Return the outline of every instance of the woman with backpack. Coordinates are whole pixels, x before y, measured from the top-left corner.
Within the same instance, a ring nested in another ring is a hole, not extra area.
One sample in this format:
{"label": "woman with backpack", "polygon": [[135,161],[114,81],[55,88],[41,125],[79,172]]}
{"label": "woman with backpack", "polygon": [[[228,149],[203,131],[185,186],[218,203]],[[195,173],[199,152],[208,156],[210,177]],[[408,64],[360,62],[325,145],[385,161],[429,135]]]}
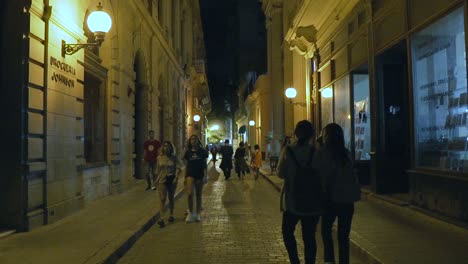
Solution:
{"label": "woman with backpack", "polygon": [[335,263],[334,251],[332,235],[332,227],[335,219],[338,219],[338,232],[339,264],[345,264],[349,263],[349,237],[354,210],[354,202],[360,200],[360,187],[357,179],[353,172],[353,161],[349,150],[345,147],[343,130],[338,124],[332,123],[326,126],[323,130],[322,135],[323,146],[317,150],[313,164],[324,180],[324,184],[329,198],[324,207],[321,230],[324,249],[324,263]]}
{"label": "woman with backpack", "polygon": [[314,173],[312,169],[312,162],[315,150],[313,145],[313,141],[315,133],[312,123],[306,120],[297,123],[296,127],[294,132],[297,140],[293,143],[284,147],[281,153],[278,166],[278,176],[284,180],[284,186],[281,194],[282,228],[282,233],[285,246],[289,255],[290,263],[295,264],[300,264],[298,255],[297,244],[294,234],[297,223],[301,221],[305,260],[305,264],[315,263],[316,253],[317,249],[315,237],[316,227],[322,212],[321,207],[320,196],[323,188],[320,181],[318,173]]}
{"label": "woman with backpack", "polygon": [[159,185],[160,209],[160,218],[158,224],[162,229],[165,225],[164,217],[165,213],[165,206],[166,200],[168,197],[169,203],[170,215],[167,222],[172,222],[175,220],[173,215],[174,211],[174,198],[175,190],[177,186],[178,179],[180,175],[183,165],[176,155],[174,147],[170,141],[165,141],[162,146],[160,152],[161,152],[157,159],[157,165],[156,170],[157,180]]}

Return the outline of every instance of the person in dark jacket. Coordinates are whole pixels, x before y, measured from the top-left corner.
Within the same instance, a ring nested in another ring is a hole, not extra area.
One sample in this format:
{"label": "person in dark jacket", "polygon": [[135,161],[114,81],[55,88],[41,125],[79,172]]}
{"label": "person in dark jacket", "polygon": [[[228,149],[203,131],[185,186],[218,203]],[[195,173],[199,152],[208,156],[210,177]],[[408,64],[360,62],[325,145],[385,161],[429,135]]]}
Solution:
{"label": "person in dark jacket", "polygon": [[329,198],[324,208],[322,219],[321,233],[324,247],[324,263],[335,263],[334,249],[332,235],[332,227],[335,219],[338,219],[338,234],[339,260],[339,264],[345,264],[349,263],[349,237],[354,210],[354,203],[360,199],[360,188],[358,180],[354,174],[353,169],[353,163],[350,152],[345,146],[343,130],[338,124],[332,123],[326,126],[323,130],[322,136],[323,146],[317,150],[314,157],[313,166],[319,173],[323,179]]}
{"label": "person in dark jacket", "polygon": [[[284,184],[281,196],[281,211],[283,212],[282,221],[282,231],[283,239],[291,264],[300,264],[298,255],[297,244],[294,234],[297,223],[300,221],[302,228],[302,235],[304,243],[305,264],[315,263],[317,247],[315,236],[317,223],[322,212],[320,208],[316,210],[306,212],[301,210],[295,199],[296,195],[293,185],[296,180],[296,174],[297,166],[295,160],[301,164],[312,163],[314,152],[313,140],[315,133],[313,125],[308,120],[304,120],[297,123],[295,130],[296,141],[283,147],[279,160],[278,169],[278,177],[284,179]],[[310,193],[314,186],[310,186]]]}
{"label": "person in dark jacket", "polygon": [[220,153],[222,157],[222,161],[221,162],[220,167],[224,174],[226,180],[230,179],[232,167],[232,157],[234,152],[232,146],[229,145],[229,139],[225,139],[225,145],[221,147],[219,153]]}
{"label": "person in dark jacket", "polygon": [[236,151],[234,155],[235,161],[235,170],[238,176],[239,180],[243,180],[247,171],[248,167],[248,166],[245,159],[246,153],[246,149],[244,146],[244,142],[240,142],[239,146],[236,150]]}

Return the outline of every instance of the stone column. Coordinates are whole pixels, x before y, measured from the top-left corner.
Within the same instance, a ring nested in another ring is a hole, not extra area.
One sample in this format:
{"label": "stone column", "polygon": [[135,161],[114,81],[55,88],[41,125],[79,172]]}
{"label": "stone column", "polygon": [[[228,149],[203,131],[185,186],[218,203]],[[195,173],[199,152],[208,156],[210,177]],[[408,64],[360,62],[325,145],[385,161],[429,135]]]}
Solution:
{"label": "stone column", "polygon": [[268,29],[269,37],[269,67],[270,83],[272,96],[273,112],[272,122],[273,126],[273,134],[272,155],[279,155],[280,151],[281,142],[284,136],[284,97],[283,92],[284,88],[283,65],[283,52],[282,48],[283,38],[283,23],[282,19],[283,13],[283,9],[282,5],[278,4],[272,7],[270,17],[271,21]]}

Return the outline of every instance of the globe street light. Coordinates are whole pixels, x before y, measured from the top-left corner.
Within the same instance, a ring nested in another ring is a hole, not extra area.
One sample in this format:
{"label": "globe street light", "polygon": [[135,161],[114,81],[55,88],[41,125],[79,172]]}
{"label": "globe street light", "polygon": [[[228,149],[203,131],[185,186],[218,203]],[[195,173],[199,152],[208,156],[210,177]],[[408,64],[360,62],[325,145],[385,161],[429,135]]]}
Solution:
{"label": "globe street light", "polygon": [[285,90],[285,94],[287,98],[292,100],[293,99],[297,96],[297,92],[295,88],[291,87],[290,87]]}
{"label": "globe street light", "polygon": [[200,115],[197,114],[193,116],[193,120],[196,122],[200,121],[201,117],[200,119]]}
{"label": "globe street light", "polygon": [[322,97],[325,98],[332,98],[333,96],[333,92],[332,88],[328,87],[324,89],[321,92]]}
{"label": "globe street light", "polygon": [[211,130],[219,130],[220,128],[221,127],[217,124],[216,124],[212,126]]}
{"label": "globe street light", "polygon": [[254,120],[250,120],[249,122],[249,126],[255,126],[255,121]]}
{"label": "globe street light", "polygon": [[83,48],[89,49],[90,50],[94,48],[94,46],[100,46],[104,40],[106,33],[108,33],[112,26],[112,20],[109,14],[103,11],[103,7],[100,1],[97,6],[97,10],[90,13],[87,19],[87,23],[88,27],[95,36],[96,42],[94,43],[88,43],[68,44],[62,39],[62,56],[65,57],[65,55],[71,55]]}
{"label": "globe street light", "polygon": [[286,97],[288,98],[291,104],[296,105],[296,104],[305,107],[306,105],[306,103],[304,102],[295,102],[294,99],[297,95],[297,92],[295,88],[291,87],[290,87],[286,89],[285,92]]}

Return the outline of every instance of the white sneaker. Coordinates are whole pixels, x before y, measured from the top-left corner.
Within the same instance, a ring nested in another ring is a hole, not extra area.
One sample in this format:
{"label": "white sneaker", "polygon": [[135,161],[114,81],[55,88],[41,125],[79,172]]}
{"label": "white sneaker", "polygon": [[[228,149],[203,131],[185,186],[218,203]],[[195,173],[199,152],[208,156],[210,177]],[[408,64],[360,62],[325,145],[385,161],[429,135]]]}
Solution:
{"label": "white sneaker", "polygon": [[197,222],[201,222],[202,221],[201,214],[196,214],[196,220]]}
{"label": "white sneaker", "polygon": [[187,216],[185,220],[186,223],[191,223],[196,221],[196,214],[192,213],[188,213],[190,214],[187,214]]}

